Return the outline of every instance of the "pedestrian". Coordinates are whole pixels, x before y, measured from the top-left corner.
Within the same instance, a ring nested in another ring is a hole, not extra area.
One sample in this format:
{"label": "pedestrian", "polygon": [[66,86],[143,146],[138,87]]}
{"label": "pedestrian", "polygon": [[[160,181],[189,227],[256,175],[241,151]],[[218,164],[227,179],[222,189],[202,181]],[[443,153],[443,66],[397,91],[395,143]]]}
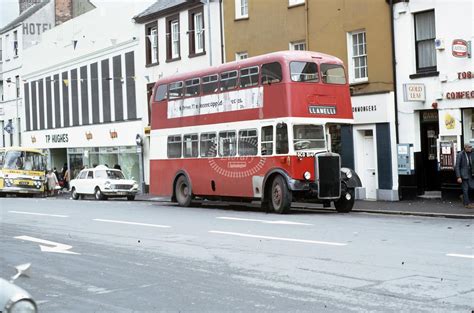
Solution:
{"label": "pedestrian", "polygon": [[461,184],[463,195],[463,203],[466,208],[474,208],[474,203],[472,203],[469,197],[469,192],[474,189],[474,155],[472,152],[472,144],[466,143],[464,147],[463,151],[459,152],[457,156],[455,167],[455,172],[457,179],[457,183]]}
{"label": "pedestrian", "polygon": [[60,185],[59,184],[56,176],[52,170],[49,170],[46,176],[47,180],[48,195],[52,196],[55,194],[56,186]]}
{"label": "pedestrian", "polygon": [[64,178],[64,187],[68,190],[69,190],[70,174],[70,170],[66,168],[65,172],[64,173],[63,180]]}

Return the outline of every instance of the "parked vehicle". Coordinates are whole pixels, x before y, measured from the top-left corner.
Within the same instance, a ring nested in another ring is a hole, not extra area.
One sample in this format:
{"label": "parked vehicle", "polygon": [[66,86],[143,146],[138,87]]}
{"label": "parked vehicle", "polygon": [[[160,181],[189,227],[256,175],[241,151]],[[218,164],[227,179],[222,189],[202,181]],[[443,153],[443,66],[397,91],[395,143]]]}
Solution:
{"label": "parked vehicle", "polygon": [[125,179],[125,178],[121,170],[115,169],[111,169],[103,165],[99,165],[94,168],[82,170],[75,179],[71,180],[69,185],[73,200],[77,200],[86,195],[94,195],[95,199],[100,200],[105,200],[112,197],[125,197],[129,200],[134,200],[136,195],[138,192],[138,183],[132,179]]}
{"label": "parked vehicle", "polygon": [[44,154],[39,150],[19,147],[0,148],[0,196],[10,194],[43,195],[45,190],[45,181],[46,159]]}
{"label": "parked vehicle", "polygon": [[16,266],[17,274],[12,277],[10,281],[0,278],[0,312],[15,313],[13,312],[32,313],[37,313],[37,306],[33,298],[28,292],[14,284],[14,281],[21,276],[29,276],[29,272],[31,265],[30,263]]}

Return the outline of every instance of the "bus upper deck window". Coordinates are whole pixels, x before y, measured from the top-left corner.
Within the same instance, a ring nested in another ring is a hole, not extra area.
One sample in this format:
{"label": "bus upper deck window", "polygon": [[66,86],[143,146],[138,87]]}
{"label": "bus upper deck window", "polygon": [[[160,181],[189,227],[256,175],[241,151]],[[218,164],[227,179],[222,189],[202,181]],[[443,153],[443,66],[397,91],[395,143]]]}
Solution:
{"label": "bus upper deck window", "polygon": [[198,95],[200,91],[200,79],[198,78],[194,78],[185,81],[185,95],[186,97]]}
{"label": "bus upper deck window", "polygon": [[330,84],[346,84],[346,80],[344,68],[340,65],[336,64],[321,64],[322,81],[325,83]]}
{"label": "bus upper deck window", "polygon": [[218,75],[214,74],[215,75],[211,75],[203,77],[202,78],[202,93],[205,94],[210,94],[218,91],[219,85],[218,79]]}
{"label": "bus upper deck window", "polygon": [[158,86],[155,91],[155,101],[161,101],[167,99],[168,84],[164,84]]}
{"label": "bus upper deck window", "polygon": [[169,99],[174,99],[181,98],[183,95],[183,83],[181,80],[180,82],[176,82],[172,83],[169,84]]}
{"label": "bus upper deck window", "polygon": [[220,78],[221,83],[220,88],[221,86],[221,91],[231,90],[236,88],[237,87],[238,75],[237,71],[228,71],[230,72],[225,72],[221,73]]}
{"label": "bus upper deck window", "polygon": [[318,69],[316,63],[312,62],[304,62],[296,61],[290,63],[290,70],[291,80],[297,82],[318,82],[319,78]]}
{"label": "bus upper deck window", "polygon": [[262,66],[261,73],[262,71],[261,79],[261,83],[264,84],[269,84],[277,83],[282,81],[282,69],[280,63],[276,62],[271,63],[263,64]]}
{"label": "bus upper deck window", "polygon": [[258,66],[248,68],[244,68],[240,70],[240,88],[251,87],[259,84],[258,83],[259,70]]}

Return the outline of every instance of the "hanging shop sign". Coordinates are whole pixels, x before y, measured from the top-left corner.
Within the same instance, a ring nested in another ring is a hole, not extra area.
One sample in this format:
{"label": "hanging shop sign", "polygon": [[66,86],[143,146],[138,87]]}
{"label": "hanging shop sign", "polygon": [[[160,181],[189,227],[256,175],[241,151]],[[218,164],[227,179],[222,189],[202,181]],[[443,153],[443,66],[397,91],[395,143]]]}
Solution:
{"label": "hanging shop sign", "polygon": [[411,84],[403,84],[404,94],[404,101],[409,102],[425,102],[426,99],[425,94],[425,85],[423,84],[413,84],[409,83]]}
{"label": "hanging shop sign", "polygon": [[452,52],[453,56],[461,58],[464,58],[468,56],[469,49],[469,45],[468,42],[462,39],[454,39],[452,45]]}

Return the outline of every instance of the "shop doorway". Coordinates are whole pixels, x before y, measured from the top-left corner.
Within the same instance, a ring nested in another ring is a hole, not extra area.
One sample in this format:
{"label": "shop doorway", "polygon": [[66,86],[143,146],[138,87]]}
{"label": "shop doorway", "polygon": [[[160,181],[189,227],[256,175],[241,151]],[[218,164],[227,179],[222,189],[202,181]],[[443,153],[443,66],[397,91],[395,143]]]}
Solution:
{"label": "shop doorway", "polygon": [[377,190],[377,180],[376,167],[374,145],[374,141],[373,130],[361,130],[362,144],[362,159],[363,177],[364,185],[366,189],[366,199],[375,200],[377,197],[376,188]]}
{"label": "shop doorway", "polygon": [[435,110],[421,111],[420,131],[421,141],[420,140],[421,148],[421,158],[422,160],[420,169],[422,186],[424,191],[440,191],[440,178],[438,166],[437,145],[437,140],[439,136],[439,132],[438,111]]}

